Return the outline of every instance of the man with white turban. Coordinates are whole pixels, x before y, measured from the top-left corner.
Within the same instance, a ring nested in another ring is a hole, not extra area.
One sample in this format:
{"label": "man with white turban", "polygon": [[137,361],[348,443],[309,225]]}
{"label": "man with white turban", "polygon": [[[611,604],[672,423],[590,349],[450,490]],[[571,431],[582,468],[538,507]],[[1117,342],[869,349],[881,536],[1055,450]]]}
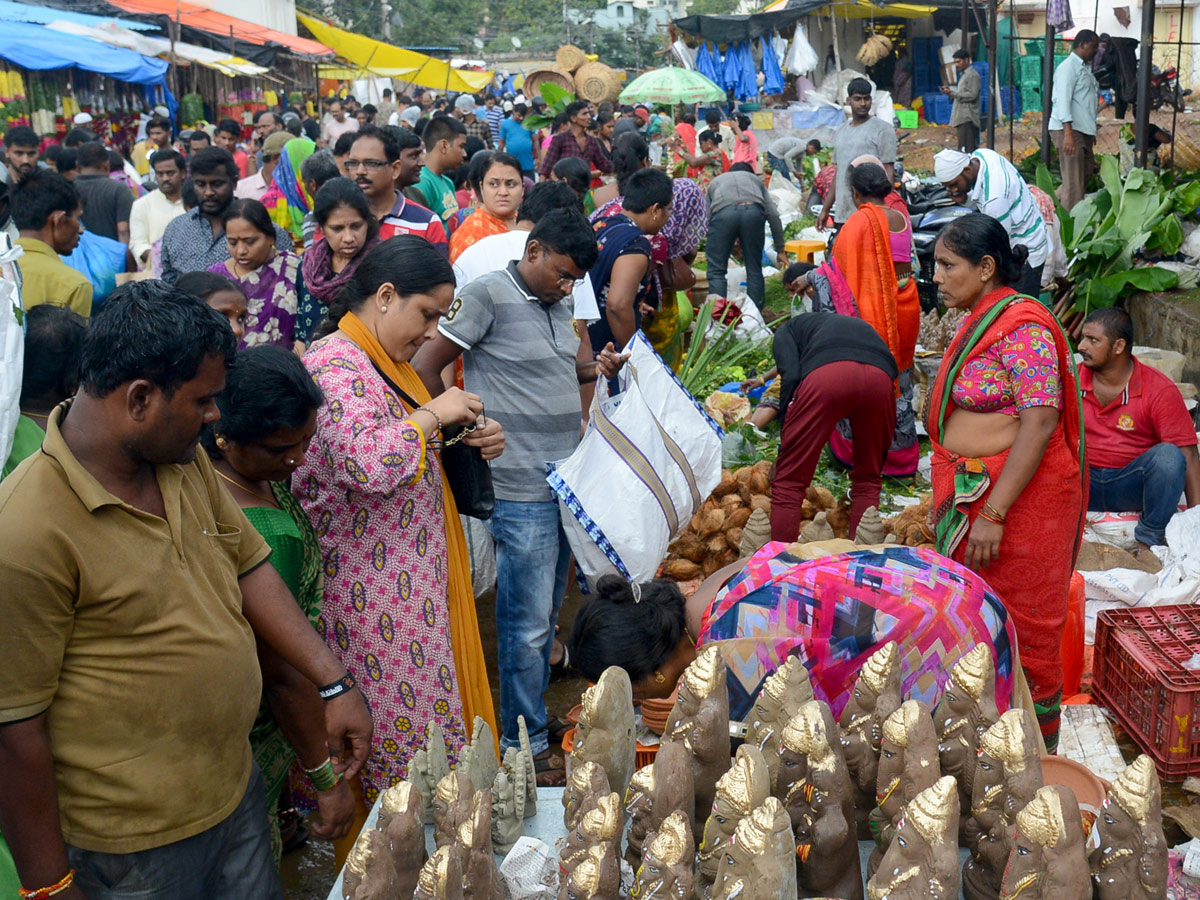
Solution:
{"label": "man with white turban", "polygon": [[945,149],[934,157],[935,175],[955,201],[973,208],[998,220],[1007,231],[1012,245],[1025,244],[1030,254],[1018,283],[1009,285],[1021,293],[1036,297],[1040,293],[1042,270],[1051,249],[1050,239],[1043,219],[1026,183],[1009,160],[992,150],[981,149],[969,154],[957,150]]}

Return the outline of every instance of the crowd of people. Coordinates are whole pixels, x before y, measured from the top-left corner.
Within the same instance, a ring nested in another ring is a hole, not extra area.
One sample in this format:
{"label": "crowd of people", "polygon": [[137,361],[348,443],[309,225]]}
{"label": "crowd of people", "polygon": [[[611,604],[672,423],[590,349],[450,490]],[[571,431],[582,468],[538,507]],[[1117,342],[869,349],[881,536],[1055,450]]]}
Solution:
{"label": "crowd of people", "polygon": [[[783,438],[772,486],[771,538],[790,544],[824,444],[851,469],[850,533],[879,498],[884,474],[913,474],[918,457],[912,369],[919,316],[907,209],[894,188],[895,131],[870,113],[871,83],[849,83],[850,119],[832,143],[837,170],[818,224],[837,228],[826,263],[789,265],[779,213],[764,183],[757,138],[747,117],[679,115],[575,101],[542,132],[521,125],[540,102],[385,94],[379,106],[335,98],[321,122],[298,111],[264,111],[248,135],[233,121],[175,136],[170,120],[153,115],[127,161],[83,127],[56,156],[26,127],[5,134],[9,234],[18,247],[25,345],[16,434],[0,485],[0,567],[8,628],[0,638],[0,772],[0,825],[22,885],[39,897],[279,898],[280,855],[309,833],[347,852],[378,794],[402,778],[436,721],[455,759],[477,715],[492,726],[502,749],[517,747],[525,720],[540,785],[564,783],[563,723],[543,702],[552,670],[627,668],[638,697],[668,696],[699,644],[750,638],[776,647],[766,660],[838,645],[847,665],[813,674],[835,704],[858,662],[892,637],[920,649],[905,656],[907,684],[978,641],[992,648],[1001,707],[1030,698],[1049,748],[1056,742],[1068,587],[1086,507],[1142,509],[1138,540],[1158,544],[1181,493],[1200,504],[1200,463],[1190,419],[1161,376],[1132,357],[1132,325],[1123,310],[1101,310],[1085,325],[1080,375],[1059,324],[1038,300],[1053,222],[1009,162],[987,149],[939,153],[937,178],[975,209],[938,237],[936,283],[946,306],[967,311],[921,413],[933,444],[933,516],[938,553],[895,547],[867,560],[850,553],[805,561],[776,546],[770,564],[717,572],[687,603],[673,584],[603,581],[565,639],[555,636],[572,555],[544,469],[579,446],[597,380],[619,378],[628,342],[643,330],[669,366],[680,362],[694,262],[705,240],[709,295],[730,296],[729,261],[740,244],[749,302],[763,307],[766,234],[789,291],[810,293],[814,311],[783,322],[774,336],[775,372],[754,424],[777,418]],[[493,498],[486,526],[496,550],[499,713],[493,708],[460,506],[478,499],[460,488],[455,445],[489,467]],[[778,177],[817,181],[819,144],[793,140],[764,148]],[[744,633],[739,603],[771,595],[781,610],[768,629]],[[915,624],[920,609],[954,611],[961,628]],[[906,613],[887,631],[861,609]],[[748,701],[766,672],[738,673]],[[316,811],[301,825],[294,804]]]}

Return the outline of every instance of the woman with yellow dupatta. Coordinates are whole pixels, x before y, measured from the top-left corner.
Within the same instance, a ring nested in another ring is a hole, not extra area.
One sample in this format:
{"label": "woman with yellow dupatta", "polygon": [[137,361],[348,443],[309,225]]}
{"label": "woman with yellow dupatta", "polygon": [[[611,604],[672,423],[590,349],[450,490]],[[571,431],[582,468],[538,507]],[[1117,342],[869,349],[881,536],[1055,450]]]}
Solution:
{"label": "woman with yellow dupatta", "polygon": [[1069,587],[1084,521],[1087,482],[1080,397],[1072,351],[1058,322],[1043,304],[1006,286],[1018,281],[1028,253],[1024,246],[1011,246],[1003,225],[989,216],[971,213],[943,229],[935,247],[936,283],[946,306],[969,311],[944,357],[929,398],[925,422],[934,447],[932,472],[934,513],[938,553],[964,563],[987,580],[1014,620],[1021,658],[1046,748],[1053,753],[1057,743],[1063,679],[1061,647],[1068,607]]}
{"label": "woman with yellow dupatta", "polygon": [[[919,453],[912,400],[913,393],[912,368],[919,325],[920,303],[911,264],[912,233],[908,217],[888,201],[894,190],[881,164],[859,158],[854,161],[849,178],[857,208],[837,235],[831,259],[814,272],[802,277],[815,287],[814,309],[859,317],[871,325],[888,346],[898,366],[896,424],[891,445],[883,469],[883,475],[908,476],[916,471]],[[830,437],[830,446],[835,456],[849,465],[854,457],[849,423],[843,419]]]}
{"label": "woman with yellow dupatta", "polygon": [[408,362],[420,345],[430,338],[453,300],[454,274],[446,258],[421,237],[401,235],[380,243],[367,253],[342,294],[330,306],[328,319],[302,361],[327,398],[319,412],[312,448],[291,482],[320,540],[324,563],[324,596],[319,628],[364,691],[377,724],[371,754],[361,776],[366,802],[405,776],[411,756],[426,743],[426,723],[438,722],[453,758],[467,739],[474,716],[481,716],[497,732],[478,629],[465,538],[437,451],[442,426],[476,424],[477,428],[466,440],[490,460],[502,452],[505,438],[497,422],[483,419],[480,397],[452,387],[433,401]]}

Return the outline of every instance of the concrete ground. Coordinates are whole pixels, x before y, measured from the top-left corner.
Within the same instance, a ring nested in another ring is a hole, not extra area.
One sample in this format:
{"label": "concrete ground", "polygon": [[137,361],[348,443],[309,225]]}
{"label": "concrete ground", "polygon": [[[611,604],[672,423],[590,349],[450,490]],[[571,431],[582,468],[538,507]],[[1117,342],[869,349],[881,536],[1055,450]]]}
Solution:
{"label": "concrete ground", "polygon": [[[284,857],[282,867],[283,886],[286,900],[325,900],[336,877],[332,845],[311,839],[303,848]],[[497,714],[499,709],[499,680],[497,668],[497,633],[495,611],[495,594],[492,590],[479,599],[477,606],[482,643],[488,666],[489,681]],[[546,695],[546,705],[550,714],[565,718],[568,711],[579,702],[586,683],[584,679],[566,678],[552,681]],[[563,604],[559,621],[561,637],[568,636],[576,612],[584,600],[573,580]]]}

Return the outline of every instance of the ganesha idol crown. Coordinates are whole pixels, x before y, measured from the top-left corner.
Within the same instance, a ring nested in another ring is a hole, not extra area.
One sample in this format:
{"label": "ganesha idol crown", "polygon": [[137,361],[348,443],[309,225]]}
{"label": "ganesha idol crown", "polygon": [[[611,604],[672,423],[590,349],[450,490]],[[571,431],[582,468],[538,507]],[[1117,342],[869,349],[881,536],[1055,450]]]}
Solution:
{"label": "ganesha idol crown", "polygon": [[904,811],[904,819],[909,822],[928,845],[935,846],[947,838],[948,833],[955,827],[958,819],[957,786],[955,779],[951,776],[943,776],[930,787],[918,794]]}
{"label": "ganesha idol crown", "polygon": [[665,865],[676,866],[682,862],[687,851],[690,840],[690,825],[682,813],[674,812],[663,821],[650,844],[646,848],[646,853]]}
{"label": "ganesha idol crown", "polygon": [[618,839],[622,825],[620,796],[614,792],[599,798],[596,806],[584,813],[580,827],[584,834],[594,840],[614,841]]}
{"label": "ganesha idol crown", "polygon": [[1049,848],[1055,847],[1066,835],[1066,825],[1059,795],[1053,785],[1039,789],[1032,800],[1016,815],[1016,824],[1021,833],[1042,847]]}
{"label": "ganesha idol crown", "polygon": [[714,643],[701,650],[694,661],[685,668],[683,675],[683,680],[686,686],[698,697],[706,697],[718,689],[723,668],[723,664],[718,647]]}
{"label": "ganesha idol crown", "polygon": [[950,677],[954,684],[964,692],[973,700],[977,701],[981,698],[992,668],[991,652],[985,644],[979,643],[961,657],[951,670]]}
{"label": "ganesha idol crown", "polygon": [[1153,763],[1147,755],[1141,755],[1121,773],[1113,783],[1109,793],[1119,806],[1142,827],[1146,826],[1157,786]]}
{"label": "ganesha idol crown", "polygon": [[886,686],[889,678],[899,663],[899,650],[897,645],[894,641],[890,641],[870,656],[864,665],[859,676],[867,687],[875,694],[882,693]]}
{"label": "ganesha idol crown", "polygon": [[380,799],[380,814],[391,816],[405,813],[411,810],[419,794],[410,782],[402,781],[385,790]]}
{"label": "ganesha idol crown", "polygon": [[744,816],[750,813],[755,802],[757,794],[766,793],[766,785],[755,785],[756,780],[761,781],[765,773],[755,770],[754,762],[749,755],[738,754],[729,770],[718,781],[716,787],[718,792],[729,800],[739,815]]}
{"label": "ganesha idol crown", "polygon": [[[1014,708],[1003,714],[1000,719],[983,733],[980,738],[980,750],[1000,762],[1011,772],[1022,772],[1030,761],[1037,762],[1036,747],[1031,747],[1026,732],[1026,715],[1022,709]],[[1033,755],[1032,760],[1028,759],[1032,749]]]}

